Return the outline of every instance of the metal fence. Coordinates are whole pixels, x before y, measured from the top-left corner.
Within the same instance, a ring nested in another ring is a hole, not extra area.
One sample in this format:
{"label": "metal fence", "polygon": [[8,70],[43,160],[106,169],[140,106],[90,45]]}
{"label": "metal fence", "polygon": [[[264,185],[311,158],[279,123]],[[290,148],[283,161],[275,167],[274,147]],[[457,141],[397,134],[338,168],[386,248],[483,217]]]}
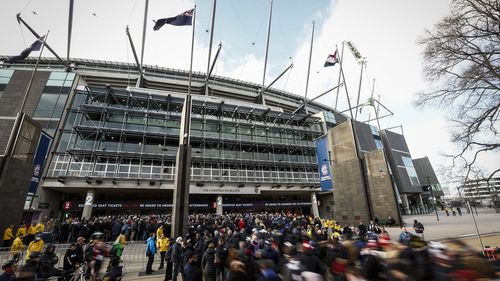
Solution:
{"label": "metal fence", "polygon": [[[121,257],[122,264],[127,271],[135,271],[140,270],[145,266],[147,261],[146,252],[146,245],[144,241],[138,241],[136,242],[129,242],[129,244],[125,246],[123,253]],[[11,252],[9,248],[4,247],[0,247],[0,265],[5,263],[13,258],[15,254],[19,254],[18,268],[25,264],[27,251],[26,250],[19,252]],[[64,256],[66,252],[69,248],[71,244],[55,244],[55,250],[54,252],[57,256],[59,260],[56,266],[62,268]],[[159,252],[156,258],[156,263],[159,263]],[[106,243],[111,249],[112,243]],[[45,251],[46,246],[45,244],[43,251]]]}

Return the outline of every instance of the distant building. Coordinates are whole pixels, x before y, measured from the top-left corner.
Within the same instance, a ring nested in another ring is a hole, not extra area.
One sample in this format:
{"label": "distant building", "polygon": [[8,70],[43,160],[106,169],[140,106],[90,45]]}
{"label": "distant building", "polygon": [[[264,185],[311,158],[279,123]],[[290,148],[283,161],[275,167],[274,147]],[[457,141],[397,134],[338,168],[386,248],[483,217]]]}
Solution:
{"label": "distant building", "polygon": [[[437,177],[430,161],[428,157],[424,157],[422,158],[413,159],[413,165],[417,173],[420,184],[423,191],[422,195],[423,199],[425,205],[432,203],[428,200],[432,200],[432,194],[438,202],[444,194],[439,181]],[[432,188],[432,193],[430,192]]]}
{"label": "distant building", "polygon": [[497,202],[500,198],[500,177],[495,177],[490,179],[488,184],[486,179],[467,180],[461,188],[462,195],[465,199],[473,201],[478,204],[485,206],[490,206],[494,200],[495,197]]}

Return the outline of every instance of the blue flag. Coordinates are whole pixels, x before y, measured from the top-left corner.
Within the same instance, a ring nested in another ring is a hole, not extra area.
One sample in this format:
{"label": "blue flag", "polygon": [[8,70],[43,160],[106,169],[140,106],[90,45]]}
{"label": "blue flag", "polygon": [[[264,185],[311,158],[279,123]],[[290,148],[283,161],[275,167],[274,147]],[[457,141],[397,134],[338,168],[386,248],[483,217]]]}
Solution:
{"label": "blue flag", "polygon": [[42,45],[43,41],[43,37],[42,37],[37,40],[29,47],[24,50],[18,55],[10,57],[7,61],[8,63],[13,64],[17,63],[18,60],[23,60],[28,57],[31,52],[34,51],[39,51]]}
{"label": "blue flag", "polygon": [[164,18],[163,18],[156,20],[155,25],[153,28],[155,31],[158,30],[166,24],[170,24],[172,25],[179,26],[192,25],[192,20],[194,9],[193,9],[186,11],[174,17]]}

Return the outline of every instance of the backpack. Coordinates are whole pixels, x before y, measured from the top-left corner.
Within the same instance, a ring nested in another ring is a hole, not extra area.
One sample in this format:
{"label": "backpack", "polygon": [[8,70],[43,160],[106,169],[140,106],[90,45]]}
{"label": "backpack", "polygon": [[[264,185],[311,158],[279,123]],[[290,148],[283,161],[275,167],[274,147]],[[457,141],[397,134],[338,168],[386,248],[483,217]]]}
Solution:
{"label": "backpack", "polygon": [[417,232],[415,233],[423,233],[424,229],[424,228],[423,224],[419,222],[416,227],[415,231]]}
{"label": "backpack", "polygon": [[112,248],[111,248],[109,253],[109,257],[115,257],[117,256],[118,248],[116,245],[118,244],[113,244]]}

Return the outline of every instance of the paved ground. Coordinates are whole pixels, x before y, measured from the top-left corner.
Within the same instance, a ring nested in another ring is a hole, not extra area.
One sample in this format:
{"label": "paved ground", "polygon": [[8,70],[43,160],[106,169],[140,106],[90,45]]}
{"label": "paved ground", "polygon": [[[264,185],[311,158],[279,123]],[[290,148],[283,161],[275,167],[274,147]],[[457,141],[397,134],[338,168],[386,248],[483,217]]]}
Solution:
{"label": "paved ground", "polygon": [[[435,213],[423,215],[405,216],[404,220],[408,227],[409,232],[413,232],[413,220],[417,220],[422,222],[425,228],[425,240],[437,241],[448,240],[454,238],[468,238],[464,241],[472,241],[477,238],[476,230],[473,219],[471,214],[464,212],[462,216],[448,216],[442,211],[438,212],[439,218],[438,222]],[[490,209],[478,209],[478,215],[475,217],[480,234],[500,233],[500,214],[496,213]],[[397,239],[400,232],[400,228],[390,228],[388,231],[393,239]],[[488,245],[484,242],[484,245],[496,246],[500,246],[500,238],[496,240],[492,238],[488,238]]]}

